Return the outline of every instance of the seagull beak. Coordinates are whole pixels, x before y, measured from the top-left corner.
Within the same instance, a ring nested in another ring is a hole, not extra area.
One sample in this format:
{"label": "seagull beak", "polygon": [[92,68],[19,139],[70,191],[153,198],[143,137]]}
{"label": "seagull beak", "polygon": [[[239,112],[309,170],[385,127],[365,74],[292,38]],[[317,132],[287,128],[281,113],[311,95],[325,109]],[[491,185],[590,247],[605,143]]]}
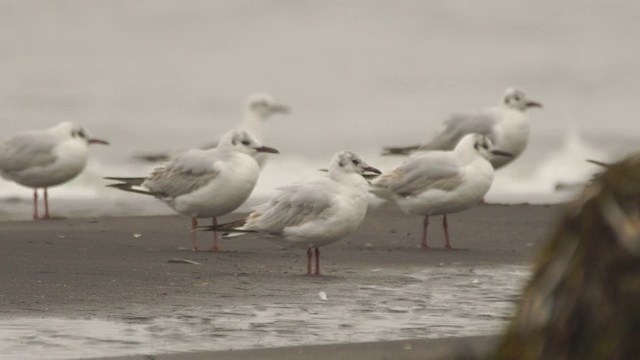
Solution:
{"label": "seagull beak", "polygon": [[381,174],[381,171],[373,167],[369,166],[366,166],[368,167],[363,168],[364,172],[371,172],[377,174]]}
{"label": "seagull beak", "polygon": [[276,113],[289,114],[291,111],[289,107],[283,104],[273,104],[270,108],[272,113]]}
{"label": "seagull beak", "polygon": [[91,144],[96,144],[109,145],[111,144],[107,141],[100,139],[94,138],[90,138],[92,139],[88,139],[88,143]]}
{"label": "seagull beak", "polygon": [[273,148],[265,146],[261,146],[254,149],[258,152],[270,153],[279,154],[279,151]]}
{"label": "seagull beak", "polygon": [[526,107],[529,108],[534,107],[543,108],[543,105],[541,103],[533,101],[527,101],[526,103]]}
{"label": "seagull beak", "polygon": [[494,155],[499,156],[510,157],[514,157],[513,154],[506,152],[498,150],[493,150],[490,152]]}

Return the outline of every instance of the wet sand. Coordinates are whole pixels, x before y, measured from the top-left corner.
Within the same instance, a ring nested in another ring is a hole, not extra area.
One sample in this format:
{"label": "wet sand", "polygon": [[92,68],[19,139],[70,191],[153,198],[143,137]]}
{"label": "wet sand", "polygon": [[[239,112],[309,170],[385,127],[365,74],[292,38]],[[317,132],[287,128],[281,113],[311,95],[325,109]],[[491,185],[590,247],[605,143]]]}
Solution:
{"label": "wet sand", "polygon": [[[357,282],[392,285],[407,278],[393,275],[400,271],[433,267],[528,264],[549,234],[562,206],[482,205],[465,212],[450,216],[449,223],[452,245],[463,250],[447,251],[439,249],[444,243],[440,217],[433,218],[430,227],[430,244],[437,248],[426,252],[418,248],[422,219],[403,214],[392,206],[371,210],[363,225],[349,237],[321,250],[323,276],[306,277],[306,253],[302,250],[282,249],[255,234],[221,241],[222,252],[192,252],[187,218],[175,216],[80,219],[64,219],[42,222],[25,221],[0,223],[0,284],[0,317],[35,316],[97,317],[132,316],[151,309],[156,313],[170,313],[184,307],[215,308],[230,304],[252,307],[267,303],[286,303],[303,293],[318,297],[318,291],[326,291],[329,296],[350,296],[350,284]],[[295,348],[265,349],[216,353],[216,358],[313,358],[308,351],[315,349],[314,354],[325,354],[324,358],[339,358],[338,354],[351,354],[350,358],[370,358],[367,353],[376,347],[353,344]],[[425,358],[435,346],[453,350],[460,347],[433,340],[417,340],[413,342],[381,342],[374,354],[391,358]],[[454,341],[471,342],[480,351],[485,351],[492,338],[461,338]],[[211,244],[210,233],[199,233],[201,246]],[[189,359],[208,358],[213,352],[192,355]],[[175,263],[171,259],[190,260],[199,264]],[[239,214],[232,214],[221,220],[236,219]],[[169,354],[158,359],[174,358]]]}

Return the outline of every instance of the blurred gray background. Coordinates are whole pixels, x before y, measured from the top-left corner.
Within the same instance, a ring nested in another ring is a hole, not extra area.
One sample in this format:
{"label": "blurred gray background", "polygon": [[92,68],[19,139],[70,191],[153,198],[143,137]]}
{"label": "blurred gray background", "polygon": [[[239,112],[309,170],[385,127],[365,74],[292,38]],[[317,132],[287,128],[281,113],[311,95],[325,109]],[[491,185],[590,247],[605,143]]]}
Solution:
{"label": "blurred gray background", "polygon": [[[561,145],[568,128],[603,149],[602,155],[634,147],[638,131],[640,74],[638,45],[640,5],[637,1],[432,1],[350,0],[346,1],[258,0],[170,1],[166,0],[18,1],[0,1],[0,139],[31,128],[45,128],[66,120],[80,122],[94,134],[112,141],[111,149],[93,149],[88,174],[68,187],[68,196],[82,188],[94,197],[105,193],[100,178],[106,175],[144,175],[149,168],[128,163],[132,153],[194,147],[216,139],[240,120],[245,97],[256,91],[265,91],[293,108],[293,115],[270,119],[270,144],[283,152],[267,169],[286,177],[264,174],[269,181],[258,190],[297,180],[295,161],[324,165],[336,150],[352,149],[374,157],[382,145],[412,144],[428,139],[450,112],[480,108],[497,104],[506,88],[516,86],[525,89],[530,97],[545,104],[544,110],[530,112],[532,123],[531,145],[523,157],[496,179],[498,188],[508,174],[521,174],[547,160]],[[0,180],[0,194],[29,197],[29,193]],[[570,172],[565,164],[551,172]],[[579,148],[571,159],[584,157]]]}

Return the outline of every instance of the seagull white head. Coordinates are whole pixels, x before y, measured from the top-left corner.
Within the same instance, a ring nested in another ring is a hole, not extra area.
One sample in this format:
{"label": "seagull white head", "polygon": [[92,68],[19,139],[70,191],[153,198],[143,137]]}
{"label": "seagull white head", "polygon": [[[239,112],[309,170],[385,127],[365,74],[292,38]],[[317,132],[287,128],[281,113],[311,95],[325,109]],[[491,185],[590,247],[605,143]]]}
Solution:
{"label": "seagull white head", "polygon": [[277,103],[274,98],[270,95],[265,93],[257,93],[248,97],[246,101],[246,108],[248,112],[252,113],[265,120],[277,113],[286,114],[290,114],[290,108],[283,104]]}
{"label": "seagull white head", "polygon": [[101,139],[91,137],[87,130],[86,130],[81,126],[77,124],[70,122],[63,122],[50,129],[51,132],[64,139],[77,141],[83,143],[87,145],[92,144],[96,144],[109,145],[109,142]]}
{"label": "seagull white head", "polygon": [[331,161],[329,171],[330,175],[333,173],[338,172],[350,174],[353,173],[361,175],[364,175],[365,172],[372,172],[378,174],[382,173],[377,169],[368,165],[359,155],[353,152],[349,151],[341,151],[336,153]]}
{"label": "seagull white head", "polygon": [[537,107],[542,108],[542,104],[538,102],[534,101],[528,99],[524,91],[515,88],[511,88],[506,91],[503,101],[504,105],[510,108],[522,111],[524,111],[532,107]]}
{"label": "seagull white head", "polygon": [[493,143],[490,138],[484,135],[480,134],[468,134],[461,139],[459,143],[456,147],[456,149],[460,148],[464,150],[473,148],[476,152],[486,159],[490,161],[493,157],[497,156],[514,157],[511,153],[495,149]]}
{"label": "seagull white head", "polygon": [[221,139],[217,149],[237,151],[252,156],[259,152],[270,153],[279,153],[279,151],[273,148],[262,145],[255,137],[245,130],[235,130],[228,133]]}

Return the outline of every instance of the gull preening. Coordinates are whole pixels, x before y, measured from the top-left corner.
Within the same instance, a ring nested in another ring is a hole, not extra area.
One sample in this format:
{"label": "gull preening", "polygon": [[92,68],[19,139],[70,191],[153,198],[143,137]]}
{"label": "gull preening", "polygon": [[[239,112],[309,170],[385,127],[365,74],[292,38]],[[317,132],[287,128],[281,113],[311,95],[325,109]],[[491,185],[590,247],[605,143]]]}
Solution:
{"label": "gull preening", "polygon": [[[240,123],[234,130],[244,130],[250,133],[261,143],[268,143],[268,131],[267,120],[277,114],[289,114],[291,110],[288,106],[278,102],[270,95],[266,93],[256,93],[251,95],[245,100],[243,117]],[[158,154],[147,154],[134,156],[138,159],[150,162],[154,162],[167,161],[171,155],[164,153]],[[262,169],[267,161],[268,156],[262,153],[258,153],[254,155]],[[203,146],[202,149],[211,149],[217,147],[217,142],[213,142]]]}
{"label": "gull preening", "polygon": [[[216,148],[207,150],[193,149],[176,155],[165,164],[154,169],[148,177],[140,178],[109,177],[105,179],[120,181],[116,184],[108,185],[122,190],[154,196],[164,202],[178,213],[191,217],[193,250],[199,251],[195,230],[198,224],[197,218],[212,218],[213,224],[217,224],[217,217],[232,212],[244,203],[253,190],[259,177],[260,169],[254,156],[258,153],[279,153],[275,149],[264,146],[251,134],[243,130],[235,130],[226,134],[220,141]],[[214,232],[214,244],[211,250],[218,251],[218,236]]]}
{"label": "gull preening", "polygon": [[445,236],[445,249],[452,249],[448,232],[447,214],[463,211],[479,203],[491,187],[494,177],[494,169],[489,161],[496,156],[511,157],[510,153],[495,149],[489,137],[479,134],[470,134],[464,136],[452,151],[432,151],[418,154],[409,158],[406,162],[393,170],[378,177],[372,181],[371,191],[380,197],[392,200],[407,214],[424,216],[421,248],[429,249],[427,242],[427,229],[430,216],[443,215],[443,225]]}
{"label": "gull preening", "polygon": [[[70,122],[64,122],[46,130],[24,132],[8,139],[0,144],[0,176],[6,179],[34,189],[33,198],[33,220],[50,219],[48,199],[48,188],[54,186],[62,184],[76,177],[85,168],[88,158],[88,145],[93,144],[100,144],[109,145],[106,141],[91,137],[83,127]],[[44,206],[44,215],[40,218],[38,210],[38,188],[43,188]]]}
{"label": "gull preening", "polygon": [[465,135],[475,133],[487,136],[496,147],[513,155],[512,157],[494,157],[490,161],[495,170],[508,164],[522,154],[528,145],[530,128],[529,122],[526,112],[529,108],[542,107],[540,103],[528,99],[524,91],[517,89],[508,89],[500,105],[493,107],[473,112],[452,114],[444,123],[443,129],[439,132],[426,144],[406,147],[388,147],[383,150],[383,155],[406,155],[417,152],[435,150],[453,150],[457,144]]}
{"label": "gull preening", "polygon": [[257,207],[247,218],[225,224],[203,228],[203,230],[241,232],[256,232],[266,235],[268,239],[287,247],[302,248],[307,249],[307,274],[312,275],[312,259],[315,251],[315,275],[320,275],[319,248],[338,241],[359,227],[365,217],[368,206],[368,183],[363,176],[365,172],[381,173],[376,169],[370,166],[355,153],[348,151],[341,151],[334,155],[330,163],[327,177],[311,182],[293,184],[278,188],[280,192],[270,201]]}

